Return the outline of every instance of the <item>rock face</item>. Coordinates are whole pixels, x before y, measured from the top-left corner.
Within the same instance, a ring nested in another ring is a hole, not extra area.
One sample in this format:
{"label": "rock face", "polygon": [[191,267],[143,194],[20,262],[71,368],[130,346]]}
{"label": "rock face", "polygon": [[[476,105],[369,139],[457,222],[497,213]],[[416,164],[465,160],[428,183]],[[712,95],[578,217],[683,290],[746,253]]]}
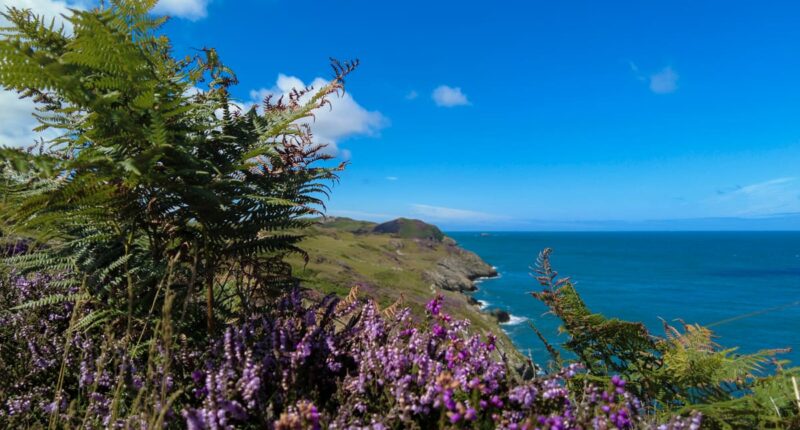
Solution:
{"label": "rock face", "polygon": [[505,323],[510,321],[510,315],[507,311],[499,309],[496,309],[489,312],[492,316],[494,316],[498,323]]}
{"label": "rock face", "polygon": [[447,246],[448,255],[438,262],[435,269],[426,273],[427,278],[430,280],[434,287],[452,291],[474,291],[476,288],[474,281],[479,278],[486,277],[492,277],[497,275],[497,271],[474,253],[462,249],[455,246]]}

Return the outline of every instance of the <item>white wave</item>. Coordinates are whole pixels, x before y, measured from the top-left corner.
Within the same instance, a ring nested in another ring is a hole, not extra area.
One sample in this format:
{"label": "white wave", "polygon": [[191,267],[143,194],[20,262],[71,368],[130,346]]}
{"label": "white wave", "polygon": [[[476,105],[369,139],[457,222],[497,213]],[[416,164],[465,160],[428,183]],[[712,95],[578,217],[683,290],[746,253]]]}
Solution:
{"label": "white wave", "polygon": [[490,302],[483,300],[478,300],[480,310],[484,310],[488,308],[490,306]]}
{"label": "white wave", "polygon": [[508,322],[501,323],[501,325],[517,325],[522,323],[528,321],[528,317],[521,317],[513,315],[510,315],[510,318]]}
{"label": "white wave", "polygon": [[497,275],[491,276],[485,276],[476,278],[472,283],[476,285],[479,284],[486,280],[497,279],[501,278],[502,276],[498,271]]}

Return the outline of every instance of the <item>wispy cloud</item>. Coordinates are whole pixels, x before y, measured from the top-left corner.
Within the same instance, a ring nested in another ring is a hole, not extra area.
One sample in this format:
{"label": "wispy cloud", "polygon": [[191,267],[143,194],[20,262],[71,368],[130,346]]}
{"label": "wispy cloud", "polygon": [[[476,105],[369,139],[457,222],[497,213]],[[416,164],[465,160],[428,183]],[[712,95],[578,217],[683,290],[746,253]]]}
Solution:
{"label": "wispy cloud", "polygon": [[644,81],[646,80],[646,78],[641,72],[637,64],[636,64],[632,61],[628,61],[628,64],[635,77],[639,80]]}
{"label": "wispy cloud", "polygon": [[434,89],[431,96],[437,106],[444,107],[449,107],[469,105],[470,103],[466,95],[462,91],[460,87],[452,87],[445,85],[441,85],[435,89]]}
{"label": "wispy cloud", "polygon": [[412,209],[416,214],[436,220],[459,221],[497,221],[510,219],[507,217],[476,211],[435,206],[420,204],[413,204]]}
{"label": "wispy cloud", "polygon": [[417,98],[418,98],[418,92],[414,90],[412,90],[406,94],[405,97],[406,100],[413,100]]}
{"label": "wispy cloud", "polygon": [[384,179],[391,181],[395,181],[399,180],[399,177],[393,176],[388,176]]}
{"label": "wispy cloud", "polygon": [[721,194],[730,196],[735,195],[754,195],[771,192],[777,189],[780,185],[789,183],[795,181],[796,177],[783,177],[743,186],[738,186],[731,190]]}
{"label": "wispy cloud", "polygon": [[737,186],[717,191],[717,195],[711,200],[712,204],[722,210],[725,214],[735,216],[763,216],[779,213],[800,211],[800,189],[796,177],[780,177],[743,186]]}

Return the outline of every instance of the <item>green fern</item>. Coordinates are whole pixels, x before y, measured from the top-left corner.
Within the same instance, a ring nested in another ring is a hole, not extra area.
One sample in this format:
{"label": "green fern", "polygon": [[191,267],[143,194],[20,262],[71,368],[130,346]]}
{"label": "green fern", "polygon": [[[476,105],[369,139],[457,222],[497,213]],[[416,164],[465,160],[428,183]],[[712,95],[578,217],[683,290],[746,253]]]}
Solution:
{"label": "green fern", "polygon": [[[243,112],[231,112],[230,89],[238,80],[213,49],[191,59],[173,59],[168,40],[157,33],[164,20],[150,16],[154,1],[114,0],[106,7],[83,11],[75,10],[67,17],[73,29],[70,34],[53,28],[41,18],[13,6],[3,14],[10,24],[0,35],[0,84],[36,101],[39,131],[57,131],[57,137],[40,145],[39,152],[0,148],[1,231],[34,240],[33,253],[8,259],[5,263],[19,272],[61,271],[86,280],[86,290],[116,318],[123,312],[128,322],[147,320],[151,305],[163,302],[164,283],[191,312],[204,312],[211,331],[218,312],[229,312],[235,306],[213,300],[230,272],[246,272],[251,281],[230,300],[244,313],[271,289],[286,287],[284,267],[273,262],[288,253],[304,253],[297,246],[308,217],[324,209],[324,200],[343,165],[328,167],[314,166],[329,159],[301,122],[312,119],[314,110],[326,105],[328,96],[343,89],[344,79],[358,64],[333,61],[334,78],[320,89],[301,88],[280,102],[265,101],[262,107]],[[204,311],[194,294],[208,297]],[[205,88],[190,95],[189,88]]]}
{"label": "green fern", "polygon": [[26,310],[49,306],[59,303],[66,302],[74,302],[87,300],[91,297],[85,293],[79,293],[75,294],[55,294],[39,299],[27,302],[9,309],[8,311],[14,312],[22,310]]}

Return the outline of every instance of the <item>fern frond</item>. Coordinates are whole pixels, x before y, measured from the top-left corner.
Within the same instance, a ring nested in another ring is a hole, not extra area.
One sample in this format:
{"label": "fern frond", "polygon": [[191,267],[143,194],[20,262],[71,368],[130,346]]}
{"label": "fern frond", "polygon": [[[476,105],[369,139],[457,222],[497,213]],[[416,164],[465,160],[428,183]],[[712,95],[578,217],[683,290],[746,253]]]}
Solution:
{"label": "fern frond", "polygon": [[91,297],[86,293],[78,293],[76,294],[56,294],[32,301],[27,302],[9,309],[9,311],[16,311],[39,308],[65,302],[75,302],[89,299]]}

